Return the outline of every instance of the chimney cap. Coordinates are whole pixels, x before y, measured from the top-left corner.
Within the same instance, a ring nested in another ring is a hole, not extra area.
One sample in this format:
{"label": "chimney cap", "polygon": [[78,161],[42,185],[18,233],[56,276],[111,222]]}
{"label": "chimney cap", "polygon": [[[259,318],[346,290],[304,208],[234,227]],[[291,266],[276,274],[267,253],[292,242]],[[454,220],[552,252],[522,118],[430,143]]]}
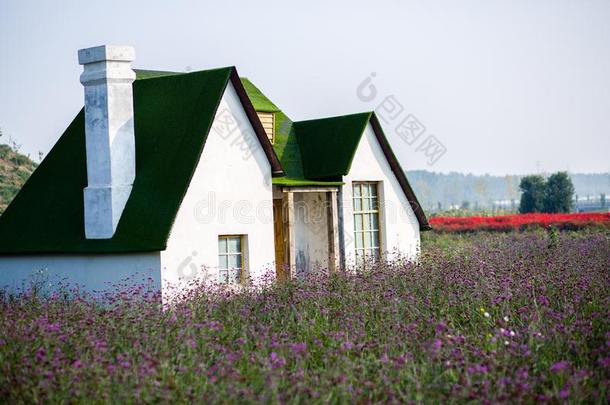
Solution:
{"label": "chimney cap", "polygon": [[83,65],[105,61],[115,61],[132,62],[135,58],[135,51],[133,47],[120,45],[103,45],[79,50],[78,57],[79,64]]}

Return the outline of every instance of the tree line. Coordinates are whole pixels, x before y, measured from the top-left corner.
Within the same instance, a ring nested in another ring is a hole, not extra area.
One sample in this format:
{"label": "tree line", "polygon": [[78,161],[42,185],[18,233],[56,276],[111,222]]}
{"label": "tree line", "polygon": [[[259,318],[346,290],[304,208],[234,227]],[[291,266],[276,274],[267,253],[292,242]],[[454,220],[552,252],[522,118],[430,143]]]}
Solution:
{"label": "tree line", "polygon": [[530,175],[522,178],[519,187],[522,193],[520,198],[519,213],[567,213],[572,210],[573,204],[574,187],[572,181],[567,172],[558,172],[553,174],[546,179],[539,175]]}
{"label": "tree line", "polygon": [[[498,206],[500,210],[517,211],[519,206],[521,192],[519,186],[520,182],[524,175],[479,175],[454,172],[444,173],[421,170],[407,171],[407,177],[416,194],[421,205],[428,212],[436,212],[461,208],[466,208],[473,211],[485,211]],[[569,173],[576,194],[582,198],[589,197],[596,200],[601,194],[610,195],[610,173]],[[548,174],[541,173],[545,178]]]}

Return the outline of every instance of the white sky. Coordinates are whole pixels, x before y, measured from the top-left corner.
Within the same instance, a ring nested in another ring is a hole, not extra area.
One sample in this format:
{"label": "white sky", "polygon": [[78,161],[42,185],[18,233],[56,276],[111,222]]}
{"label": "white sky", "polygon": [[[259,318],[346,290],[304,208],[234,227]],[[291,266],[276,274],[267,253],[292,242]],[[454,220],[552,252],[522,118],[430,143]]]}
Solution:
{"label": "white sky", "polygon": [[[394,132],[394,125],[383,125],[404,168],[499,174],[543,171],[610,172],[610,1],[571,0],[441,1],[258,1],[92,1],[0,0],[0,127],[33,156],[49,150],[83,104],[76,50],[105,43],[133,45],[136,49],[136,69],[196,70],[236,64],[241,76],[247,76],[295,120],[372,110],[389,94],[405,108],[402,117],[413,113],[427,130],[411,147]],[[448,150],[432,167],[416,146],[432,133]],[[363,102],[356,95],[356,87],[373,72],[378,96],[373,102]]]}

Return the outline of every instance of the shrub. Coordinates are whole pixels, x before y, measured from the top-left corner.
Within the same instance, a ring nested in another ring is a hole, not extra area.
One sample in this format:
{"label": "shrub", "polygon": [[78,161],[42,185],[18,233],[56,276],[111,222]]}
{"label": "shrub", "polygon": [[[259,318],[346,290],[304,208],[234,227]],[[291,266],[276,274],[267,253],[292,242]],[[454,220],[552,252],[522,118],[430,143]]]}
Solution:
{"label": "shrub", "polygon": [[547,181],[543,205],[544,207],[544,212],[551,213],[569,213],[573,205],[572,197],[574,194],[574,188],[571,180],[567,172],[559,172],[550,176]]}
{"label": "shrub", "polygon": [[536,175],[529,175],[531,176],[526,176],[521,179],[519,187],[522,193],[521,196],[519,208],[519,212],[523,214],[526,213],[531,213],[542,212],[544,207],[543,206],[545,195],[546,181],[542,176]]}

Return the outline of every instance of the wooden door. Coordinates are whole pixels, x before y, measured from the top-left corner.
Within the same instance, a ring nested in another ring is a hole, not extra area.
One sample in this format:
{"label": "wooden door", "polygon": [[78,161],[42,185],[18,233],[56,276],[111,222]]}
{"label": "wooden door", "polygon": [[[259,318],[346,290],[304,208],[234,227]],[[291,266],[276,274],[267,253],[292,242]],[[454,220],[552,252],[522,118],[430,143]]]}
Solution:
{"label": "wooden door", "polygon": [[285,249],[283,207],[283,200],[279,199],[273,199],[273,206],[274,230],[275,257],[276,267],[276,276],[278,280],[286,280],[288,276],[287,266],[285,258]]}

